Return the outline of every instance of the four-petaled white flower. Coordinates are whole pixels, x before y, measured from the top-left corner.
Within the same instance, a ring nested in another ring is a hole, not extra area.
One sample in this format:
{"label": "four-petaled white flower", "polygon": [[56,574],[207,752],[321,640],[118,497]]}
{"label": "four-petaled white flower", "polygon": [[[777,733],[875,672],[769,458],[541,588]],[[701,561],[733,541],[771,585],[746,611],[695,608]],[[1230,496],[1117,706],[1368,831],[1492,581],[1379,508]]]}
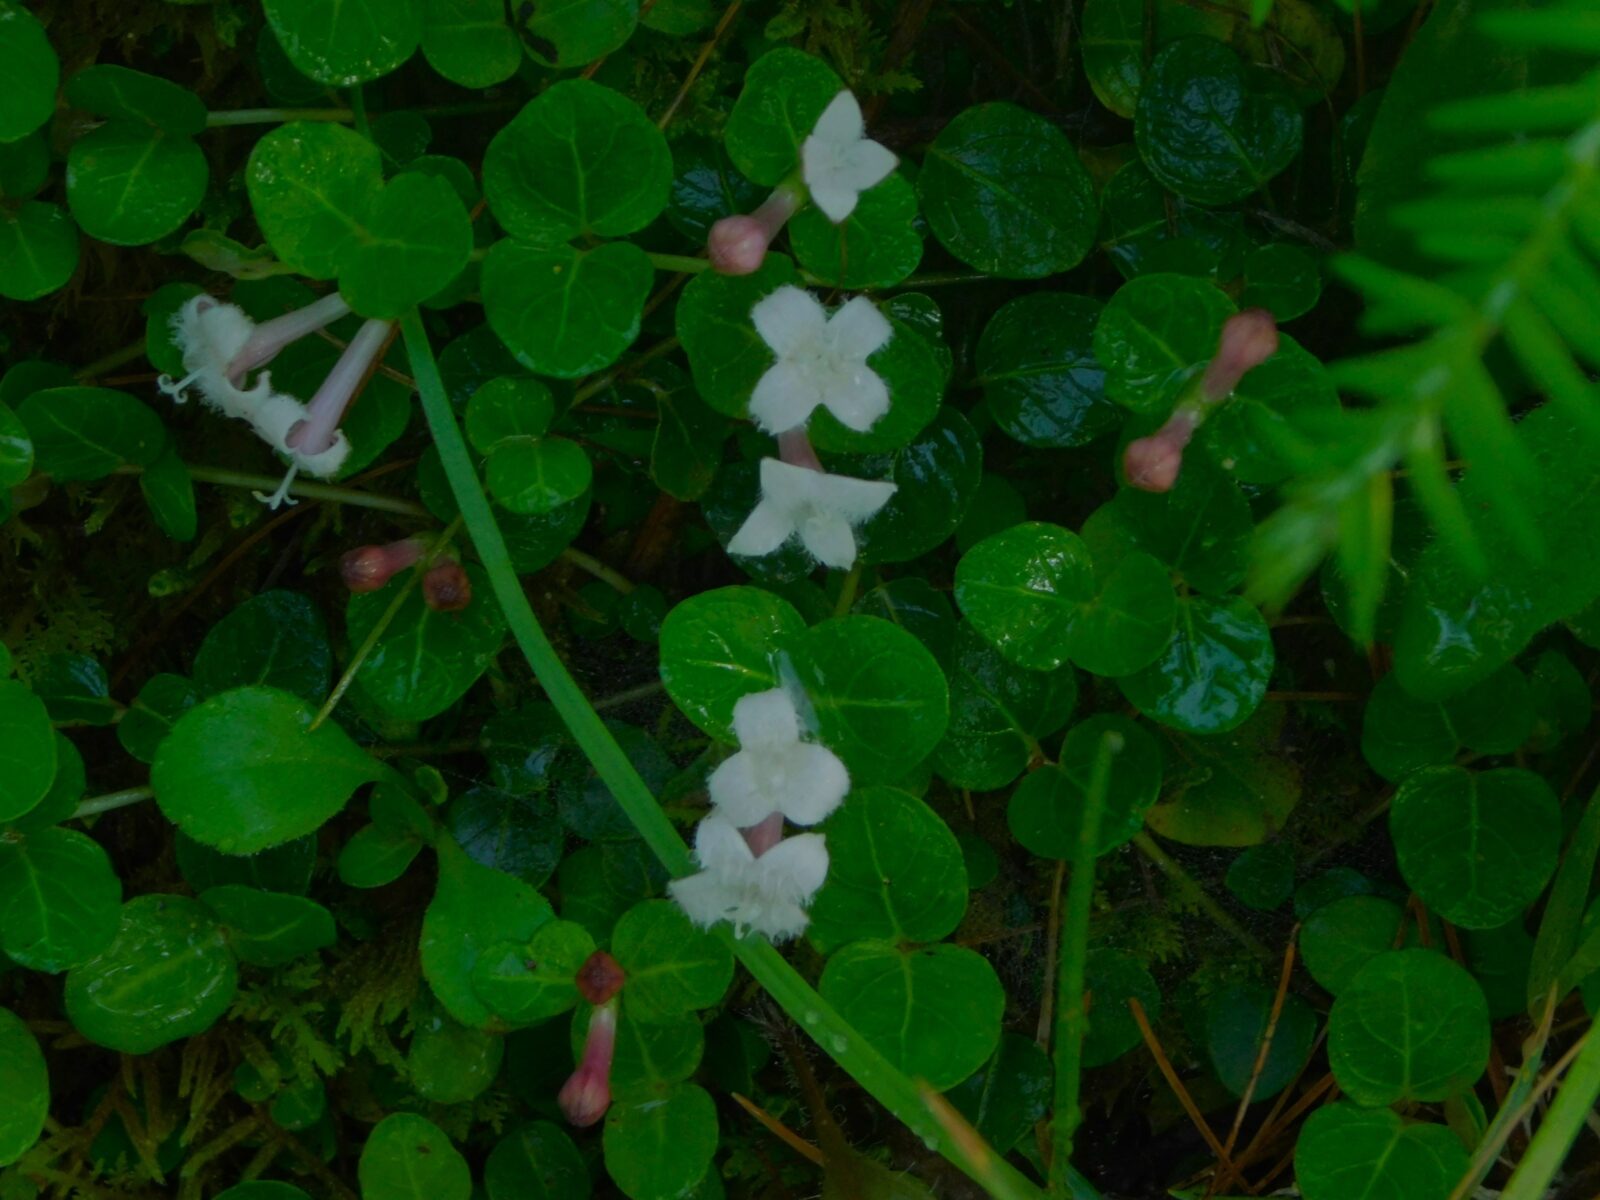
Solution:
{"label": "four-petaled white flower", "polygon": [[672,882],[668,889],[692,920],[706,928],[724,919],[732,922],[739,937],[752,929],[777,942],[800,935],[809,921],[805,908],[826,877],[829,860],[823,835],[807,833],[786,838],[756,857],[737,826],[721,816],[713,815],[702,820],[696,830],[695,857],[703,871]]}
{"label": "four-petaled white flower", "polygon": [[892,172],[897,164],[897,157],[882,145],[865,137],[864,122],[860,106],[851,92],[844,89],[831,101],[802,145],[803,179],[815,204],[835,224],[842,222],[854,211],[861,192],[878,184]]}
{"label": "four-petaled white flower", "polygon": [[708,780],[709,796],[718,813],[739,827],[755,826],[776,811],[793,824],[808,826],[821,822],[840,805],[850,788],[848,773],[839,758],[824,746],[800,741],[799,717],[792,699],[783,688],[745,695],[735,704],[733,724],[741,749],[717,767]]}
{"label": "four-petaled white flower", "polygon": [[857,550],[853,527],[876,513],[896,491],[896,484],[833,475],[767,458],[760,462],[761,500],[728,544],[729,553],[755,557],[773,552],[797,534],[806,550],[824,566],[846,570],[854,564]]}
{"label": "four-petaled white flower", "polygon": [[867,297],[855,296],[829,317],[821,304],[806,291],[787,284],[759,301],[751,313],[756,330],[778,358],[757,383],[750,404],[751,418],[764,430],[775,435],[804,425],[818,405],[826,407],[843,425],[859,432],[869,429],[889,408],[890,398],[886,384],[865,361],[893,337],[893,326]]}

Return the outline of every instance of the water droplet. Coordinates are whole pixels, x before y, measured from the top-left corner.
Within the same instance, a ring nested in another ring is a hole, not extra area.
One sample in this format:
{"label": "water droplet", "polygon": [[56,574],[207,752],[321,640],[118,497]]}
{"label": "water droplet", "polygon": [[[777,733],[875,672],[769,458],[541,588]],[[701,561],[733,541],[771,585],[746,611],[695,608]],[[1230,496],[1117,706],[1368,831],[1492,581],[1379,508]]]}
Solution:
{"label": "water droplet", "polygon": [[844,1036],[840,1034],[834,1034],[829,1040],[829,1044],[833,1053],[838,1054],[842,1054],[848,1051],[849,1046],[848,1039]]}
{"label": "water droplet", "polygon": [[807,1011],[804,1015],[804,1022],[808,1025],[816,1025],[820,1020],[820,1013],[813,1011]]}

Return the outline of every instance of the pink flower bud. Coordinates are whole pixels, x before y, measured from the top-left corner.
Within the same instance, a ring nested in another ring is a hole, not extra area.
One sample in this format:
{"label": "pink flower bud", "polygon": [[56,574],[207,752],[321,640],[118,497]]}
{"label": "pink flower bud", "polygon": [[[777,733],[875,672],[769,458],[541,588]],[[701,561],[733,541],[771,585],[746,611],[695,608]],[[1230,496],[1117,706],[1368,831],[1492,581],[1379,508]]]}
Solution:
{"label": "pink flower bud", "polygon": [[383,546],[367,545],[348,552],[340,559],[340,574],[347,587],[353,592],[364,593],[379,590],[397,573],[415,564],[420,557],[423,547],[419,539],[409,538]]}
{"label": "pink flower bud", "polygon": [[615,1046],[617,1006],[614,998],[594,1009],[587,1031],[582,1059],[578,1067],[558,1093],[558,1102],[569,1123],[578,1127],[592,1126],[603,1117],[610,1103],[609,1075]]}
{"label": "pink flower bud", "polygon": [[1268,310],[1256,308],[1243,311],[1229,318],[1223,328],[1217,353],[1207,368],[1202,381],[1202,397],[1208,404],[1220,401],[1231,393],[1245,374],[1273,355],[1278,347],[1278,334],[1274,318]]}
{"label": "pink flower bud", "polygon": [[334,292],[300,309],[266,321],[254,327],[248,339],[226,366],[225,373],[237,386],[248,371],[268,363],[287,345],[321,329],[348,314],[352,310],[340,294]]}
{"label": "pink flower bud", "polygon": [[393,323],[380,320],[368,320],[352,339],[308,405],[306,418],[291,427],[286,439],[287,445],[300,454],[311,457],[324,453],[334,445],[342,419],[354,393],[366,376],[389,339]]}
{"label": "pink flower bud", "polygon": [[1156,433],[1129,443],[1124,454],[1124,472],[1129,486],[1155,493],[1168,492],[1175,484],[1181,469],[1183,453],[1199,422],[1200,413],[1192,408],[1179,408]]}
{"label": "pink flower bud", "polygon": [[752,214],[725,217],[714,224],[708,235],[708,255],[714,271],[728,275],[745,275],[753,273],[762,266],[768,247],[800,205],[801,198],[797,189],[787,184],[780,184]]}
{"label": "pink flower bud", "polygon": [[592,1005],[604,1005],[617,995],[625,981],[625,972],[615,958],[605,951],[595,950],[580,968],[576,976],[576,984],[581,995]]}
{"label": "pink flower bud", "polygon": [[826,470],[816,454],[803,425],[783,432],[777,435],[780,460],[785,463],[819,472]]}
{"label": "pink flower bud", "polygon": [[451,562],[441,563],[429,569],[424,576],[422,585],[424,600],[430,610],[438,612],[453,612],[462,610],[470,604],[472,597],[472,589],[469,577],[459,563]]}

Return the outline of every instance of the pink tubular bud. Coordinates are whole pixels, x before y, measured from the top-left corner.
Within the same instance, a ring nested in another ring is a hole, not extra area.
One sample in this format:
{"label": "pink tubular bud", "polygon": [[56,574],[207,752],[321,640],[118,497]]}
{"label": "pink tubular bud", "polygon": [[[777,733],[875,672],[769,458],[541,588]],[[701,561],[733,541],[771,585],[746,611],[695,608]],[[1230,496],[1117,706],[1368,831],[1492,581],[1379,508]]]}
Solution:
{"label": "pink tubular bud", "polygon": [[777,435],[780,460],[790,465],[797,466],[820,472],[825,470],[810,442],[805,428],[801,426],[781,433]]}
{"label": "pink tubular bud", "polygon": [[364,593],[379,590],[397,573],[415,564],[420,557],[423,547],[419,539],[409,538],[383,546],[367,545],[348,552],[340,559],[340,574],[347,587],[353,592]]}
{"label": "pink tubular bud", "polygon": [[1256,308],[1243,311],[1229,318],[1224,325],[1217,353],[1205,371],[1201,387],[1203,401],[1214,404],[1228,396],[1247,372],[1259,365],[1276,352],[1279,340],[1274,318],[1268,310]]}
{"label": "pink tubular bud", "polygon": [[603,1117],[610,1103],[609,1074],[614,1053],[617,1013],[615,998],[594,1009],[587,1031],[582,1059],[578,1067],[562,1087],[558,1095],[558,1102],[567,1120],[574,1126],[585,1127],[595,1124]]}
{"label": "pink tubular bud", "polygon": [[762,266],[768,247],[800,205],[801,198],[797,189],[787,184],[780,184],[752,214],[723,218],[714,224],[708,235],[708,255],[714,271],[728,275],[745,275],[753,273]]}
{"label": "pink tubular bud", "polygon": [[1154,493],[1168,492],[1174,485],[1180,473],[1184,451],[1199,423],[1200,412],[1192,408],[1179,408],[1156,433],[1129,443],[1124,454],[1124,472],[1129,486]]}
{"label": "pink tubular bud", "polygon": [[758,858],[782,840],[784,824],[784,814],[780,811],[773,813],[757,824],[740,830],[754,857]]}
{"label": "pink tubular bud", "polygon": [[472,588],[470,580],[463,568],[457,562],[444,562],[430,568],[424,576],[422,585],[424,600],[430,610],[438,612],[453,612],[462,610],[470,604],[472,597]]}
{"label": "pink tubular bud", "polygon": [[287,345],[319,330],[350,313],[351,309],[340,294],[335,292],[297,310],[261,323],[254,328],[249,338],[226,367],[226,376],[237,386],[248,371],[268,363]]}
{"label": "pink tubular bud", "polygon": [[605,951],[595,950],[578,970],[575,979],[577,988],[586,1001],[593,1005],[604,1005],[615,997],[625,983],[625,972],[615,958]]}

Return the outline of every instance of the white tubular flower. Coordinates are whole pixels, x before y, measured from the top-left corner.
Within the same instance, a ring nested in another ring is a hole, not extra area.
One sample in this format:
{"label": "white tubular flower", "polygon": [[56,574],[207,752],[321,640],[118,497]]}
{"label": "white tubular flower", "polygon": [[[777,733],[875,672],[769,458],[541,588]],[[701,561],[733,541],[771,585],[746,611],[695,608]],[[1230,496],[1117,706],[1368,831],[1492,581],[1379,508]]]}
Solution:
{"label": "white tubular flower", "polygon": [[803,178],[814,202],[831,221],[837,224],[848,218],[855,209],[861,192],[878,184],[893,171],[898,161],[895,155],[882,145],[865,137],[864,122],[860,106],[851,92],[844,89],[832,100],[801,147]]}
{"label": "white tubular flower", "polygon": [[670,883],[669,892],[692,920],[706,928],[724,919],[732,922],[739,937],[752,929],[777,942],[800,935],[808,924],[807,906],[827,875],[828,855],[822,834],[801,834],[783,840],[759,856],[754,855],[739,829],[727,819],[714,815],[702,820],[696,831],[695,856],[702,872]]}
{"label": "white tubular flower", "polygon": [[846,570],[854,564],[857,550],[853,527],[876,513],[897,490],[892,482],[865,480],[833,475],[767,458],[760,461],[761,500],[728,544],[729,553],[755,557],[771,553],[797,534],[806,550],[823,565]]}
{"label": "white tubular flower", "polygon": [[733,721],[741,749],[717,767],[708,780],[710,797],[718,813],[739,827],[754,826],[776,811],[793,824],[808,826],[821,822],[839,806],[849,789],[849,776],[842,762],[827,747],[800,741],[799,717],[794,704],[783,688],[743,696],[735,705]]}
{"label": "white tubular flower", "polygon": [[890,398],[885,382],[865,361],[893,337],[893,326],[867,297],[856,296],[829,317],[820,303],[806,291],[787,284],[756,303],[751,314],[756,330],[779,359],[757,382],[750,405],[751,418],[764,430],[775,435],[804,425],[818,405],[826,407],[841,423],[858,432],[868,430],[889,408]]}
{"label": "white tubular flower", "polygon": [[197,388],[206,404],[224,415],[248,420],[253,409],[271,393],[269,374],[263,373],[252,388],[242,389],[230,379],[229,366],[250,340],[257,326],[239,307],[219,301],[208,295],[198,295],[189,300],[173,315],[171,325],[188,374],[179,381],[163,374],[158,381],[158,388],[179,403],[187,402],[189,387]]}

